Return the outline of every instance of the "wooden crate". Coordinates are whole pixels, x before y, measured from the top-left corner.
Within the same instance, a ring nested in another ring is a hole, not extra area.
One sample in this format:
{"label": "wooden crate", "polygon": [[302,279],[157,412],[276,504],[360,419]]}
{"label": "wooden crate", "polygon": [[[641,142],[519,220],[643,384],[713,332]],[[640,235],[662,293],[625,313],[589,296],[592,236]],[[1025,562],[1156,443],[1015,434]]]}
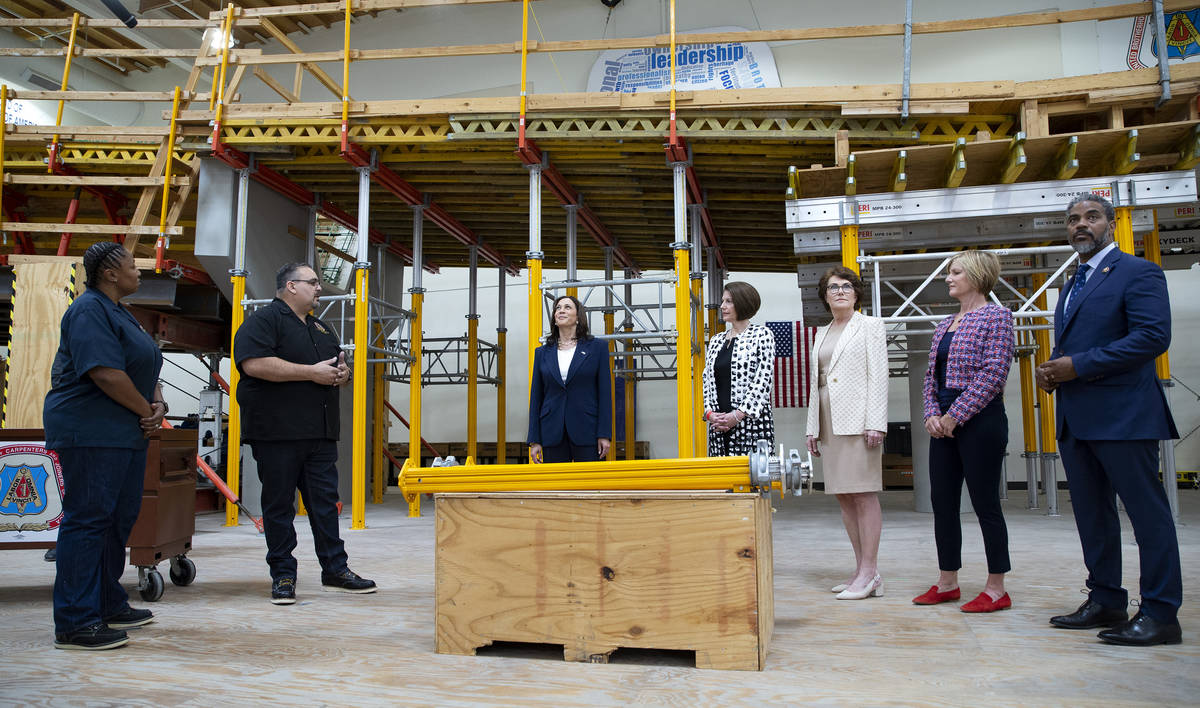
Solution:
{"label": "wooden crate", "polygon": [[477,648],[498,641],[562,644],[566,660],[602,662],[618,647],[695,650],[697,668],[762,670],[774,625],[770,500],[758,495],[715,492],[542,493],[436,494],[436,650],[440,653],[473,655]]}

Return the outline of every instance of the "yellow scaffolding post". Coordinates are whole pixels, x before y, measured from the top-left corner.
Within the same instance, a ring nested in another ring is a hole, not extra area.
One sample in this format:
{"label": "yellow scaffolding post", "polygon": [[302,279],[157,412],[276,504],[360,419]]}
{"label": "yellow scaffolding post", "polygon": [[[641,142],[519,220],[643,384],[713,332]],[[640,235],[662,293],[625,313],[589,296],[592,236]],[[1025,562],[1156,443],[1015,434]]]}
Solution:
{"label": "yellow scaffolding post", "polygon": [[[616,436],[616,389],[615,384],[616,378],[612,355],[616,350],[615,340],[609,338],[607,347],[609,354],[610,414],[611,443],[606,455],[606,459],[611,462],[616,460],[617,441]],[[614,333],[614,314],[610,312],[605,312],[604,316],[605,334],[610,335]]]}
{"label": "yellow scaffolding post", "polygon": [[166,247],[168,243],[165,233],[167,225],[174,151],[181,95],[181,87],[175,86],[173,94],[172,110],[167,141],[164,146],[166,151],[166,157],[164,161],[164,178],[159,223],[159,232],[155,248],[156,254],[155,273],[163,273]]}
{"label": "yellow scaffolding post", "polygon": [[[1057,474],[1052,480],[1049,472],[1054,469],[1057,457],[1056,426],[1053,396],[1038,388],[1036,389],[1039,412],[1040,456],[1042,463],[1044,492],[1047,497],[1047,512],[1052,515],[1057,515]],[[1050,335],[1048,330],[1042,329],[1035,331],[1034,337],[1037,345],[1034,361],[1035,366],[1048,361],[1051,350]],[[1032,285],[1035,290],[1040,289],[1047,279],[1045,273],[1035,273],[1032,277]],[[1035,300],[1035,307],[1039,310],[1045,311],[1047,302],[1044,292]],[[1048,324],[1047,319],[1037,319],[1035,324]]]}
{"label": "yellow scaffolding post", "polygon": [[[411,308],[414,314],[410,342],[410,355],[414,358],[410,368],[409,395],[409,454],[406,467],[419,468],[421,463],[421,388],[422,360],[421,356],[422,338],[423,289],[414,288],[411,294]],[[420,516],[420,495],[406,495],[409,506],[409,516],[414,517]],[[414,271],[419,272],[420,265],[414,265]]]}
{"label": "yellow scaffolding post", "polygon": [[675,273],[676,277],[675,298],[677,338],[676,343],[677,369],[677,404],[678,456],[685,456],[693,449],[694,429],[692,423],[696,415],[692,402],[692,375],[690,294],[689,283],[689,250],[686,243],[674,249]]}
{"label": "yellow scaffolding post", "polygon": [[[361,263],[356,269],[354,328],[353,399],[352,494],[352,511],[351,530],[365,529],[366,449],[368,437],[366,416],[367,412],[367,387],[370,374],[369,355],[369,266]],[[360,239],[366,242],[366,233],[360,233]]]}
{"label": "yellow scaffolding post", "polygon": [[[624,362],[626,372],[624,376],[624,399],[625,405],[624,428],[625,460],[636,460],[636,412],[634,358],[626,355]],[[624,343],[624,350],[627,354],[633,350],[632,338],[625,338]],[[624,329],[625,333],[630,333],[634,330],[632,324],[627,320]],[[631,301],[630,293],[631,287],[626,285],[626,303]],[[626,270],[626,278],[631,277],[631,272]]]}
{"label": "yellow scaffolding post", "polygon": [[[1023,445],[1022,458],[1026,459],[1029,508],[1037,508],[1037,477],[1036,473],[1038,452],[1037,435],[1037,421],[1035,405],[1037,395],[1034,383],[1033,368],[1034,352],[1018,354],[1018,365],[1020,381]],[[1027,338],[1021,332],[1023,341],[1030,342],[1033,338]]]}
{"label": "yellow scaffolding post", "polygon": [[[231,273],[233,292],[231,316],[229,413],[227,443],[226,480],[229,489],[240,496],[240,475],[242,442],[241,435],[241,413],[237,398],[240,375],[237,366],[233,363],[234,349],[233,345],[238,331],[244,320],[244,302],[246,294],[246,276],[245,263],[246,229],[250,168],[238,169],[238,185],[234,241],[234,267]],[[226,526],[237,526],[239,519],[238,505],[226,504]]]}
{"label": "yellow scaffolding post", "polygon": [[[1144,237],[1144,258],[1161,267],[1162,261],[1157,210],[1153,214],[1154,231]],[[1162,381],[1167,381],[1171,379],[1169,355],[1169,350],[1156,358],[1156,370],[1158,378]]]}
{"label": "yellow scaffolding post", "polygon": [[[73,14],[65,60],[63,75],[59,91],[67,91],[72,64],[76,46],[77,32],[81,14],[77,12]],[[60,134],[54,133],[49,149],[49,159],[47,165],[47,173],[53,173],[59,147]],[[65,100],[60,99],[57,104],[55,127],[61,126],[65,104]]]}
{"label": "yellow scaffolding post", "polygon": [[857,258],[859,254],[858,227],[856,223],[840,226],[842,265],[851,270],[857,274],[861,273]]}
{"label": "yellow scaffolding post", "polygon": [[702,274],[696,272],[691,282],[691,295],[694,342],[692,346],[692,392],[693,408],[692,417],[694,427],[692,457],[703,457],[707,455],[707,426],[698,413],[703,409],[702,373],[704,368],[704,350],[705,341]]}
{"label": "yellow scaffolding post", "polygon": [[1134,252],[1134,241],[1132,225],[1132,207],[1116,207],[1115,212],[1115,229],[1114,238],[1119,249],[1124,252],[1132,255]]}
{"label": "yellow scaffolding post", "polygon": [[529,255],[527,265],[529,273],[528,296],[528,307],[527,312],[529,329],[527,347],[528,351],[527,372],[527,397],[532,382],[534,354],[541,341],[542,323],[541,307],[542,295],[540,284],[542,279],[542,259],[539,252],[536,257]]}
{"label": "yellow scaffolding post", "polygon": [[[240,374],[236,365],[231,360],[230,373],[229,408],[227,438],[226,483],[234,494],[240,495],[241,429],[241,411],[236,396],[240,379]],[[244,310],[241,302],[245,299],[246,286],[244,274],[236,275],[230,276],[233,288],[233,301],[231,311],[231,335],[230,346],[231,358],[233,351],[233,342],[244,319]],[[226,526],[237,526],[239,521],[239,508],[233,504],[226,504]]]}
{"label": "yellow scaffolding post", "polygon": [[[223,64],[227,61],[228,53],[228,42],[232,20],[234,6],[231,2],[227,7],[226,13],[222,20],[220,35],[222,46],[221,51]],[[209,111],[213,110],[217,104],[218,86],[223,80],[222,64],[213,67],[213,74],[212,78],[209,102]]]}
{"label": "yellow scaffolding post", "polygon": [[[388,383],[384,378],[385,364],[378,362],[371,365],[373,382],[372,423],[373,432],[372,457],[372,503],[382,503],[385,489],[384,468],[384,451],[387,445],[387,430],[388,424],[384,407]],[[375,346],[383,349],[386,343],[382,336],[382,326],[377,322],[373,327]],[[382,257],[379,266],[384,267]]]}
{"label": "yellow scaffolding post", "polygon": [[468,322],[468,354],[467,358],[468,374],[468,385],[467,450],[468,458],[477,460],[477,405],[478,365],[477,361],[478,353],[478,315],[474,315]]}
{"label": "yellow scaffolding post", "polygon": [[[0,126],[0,204],[2,204],[2,198],[4,177],[5,155],[5,137],[6,129]],[[0,85],[0,118],[6,115],[8,92],[7,83]]]}

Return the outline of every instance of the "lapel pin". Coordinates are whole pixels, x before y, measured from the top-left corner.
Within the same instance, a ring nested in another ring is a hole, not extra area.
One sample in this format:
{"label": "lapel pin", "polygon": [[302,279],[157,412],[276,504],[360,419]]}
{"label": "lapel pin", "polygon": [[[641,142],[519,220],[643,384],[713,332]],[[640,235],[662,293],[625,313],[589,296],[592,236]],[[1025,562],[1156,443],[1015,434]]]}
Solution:
{"label": "lapel pin", "polygon": [[1102,269],[1101,273],[1103,274],[1107,274],[1111,269],[1111,267],[1106,267]]}

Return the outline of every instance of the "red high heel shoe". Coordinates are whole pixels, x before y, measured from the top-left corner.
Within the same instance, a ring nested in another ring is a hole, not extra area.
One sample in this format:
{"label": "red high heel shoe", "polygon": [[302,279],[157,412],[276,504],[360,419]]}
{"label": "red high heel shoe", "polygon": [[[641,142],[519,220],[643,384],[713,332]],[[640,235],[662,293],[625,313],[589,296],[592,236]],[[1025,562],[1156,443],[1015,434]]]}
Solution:
{"label": "red high heel shoe", "polygon": [[995,601],[985,592],[981,592],[975,599],[961,606],[961,611],[968,613],[987,613],[1010,608],[1012,604],[1011,600],[1007,592]]}
{"label": "red high heel shoe", "polygon": [[961,593],[959,588],[940,593],[936,584],[925,593],[913,599],[913,604],[920,605],[935,605],[960,599]]}

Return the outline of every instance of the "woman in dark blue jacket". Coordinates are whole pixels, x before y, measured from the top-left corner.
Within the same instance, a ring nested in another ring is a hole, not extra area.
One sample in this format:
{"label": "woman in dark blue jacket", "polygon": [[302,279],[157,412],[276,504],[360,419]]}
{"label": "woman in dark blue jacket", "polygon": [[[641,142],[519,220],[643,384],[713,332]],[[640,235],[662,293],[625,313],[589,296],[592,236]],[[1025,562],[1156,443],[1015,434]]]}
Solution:
{"label": "woman in dark blue jacket", "polygon": [[140,277],[131,254],[114,241],[92,244],[83,256],[87,289],[76,298],[62,318],[60,344],[52,366],[51,389],[45,398],[43,416],[46,446],[55,452],[62,467],[64,484],[63,515],[57,538],[57,574],[53,592],[55,648],[93,650],[120,647],[128,641],[125,630],[152,622],[152,612],[131,607],[120,580],[126,564],[125,545],[140,510],[147,455],[147,436],[158,429],[167,410],[158,381],[163,358],[157,345],[118,300],[137,291]]}
{"label": "woman in dark blue jacket", "polygon": [[531,462],[597,461],[607,454],[611,437],[611,392],[609,351],[607,345],[589,334],[585,310],[576,297],[564,295],[556,298],[553,309],[553,323],[544,345],[535,349],[531,385],[528,440]]}

